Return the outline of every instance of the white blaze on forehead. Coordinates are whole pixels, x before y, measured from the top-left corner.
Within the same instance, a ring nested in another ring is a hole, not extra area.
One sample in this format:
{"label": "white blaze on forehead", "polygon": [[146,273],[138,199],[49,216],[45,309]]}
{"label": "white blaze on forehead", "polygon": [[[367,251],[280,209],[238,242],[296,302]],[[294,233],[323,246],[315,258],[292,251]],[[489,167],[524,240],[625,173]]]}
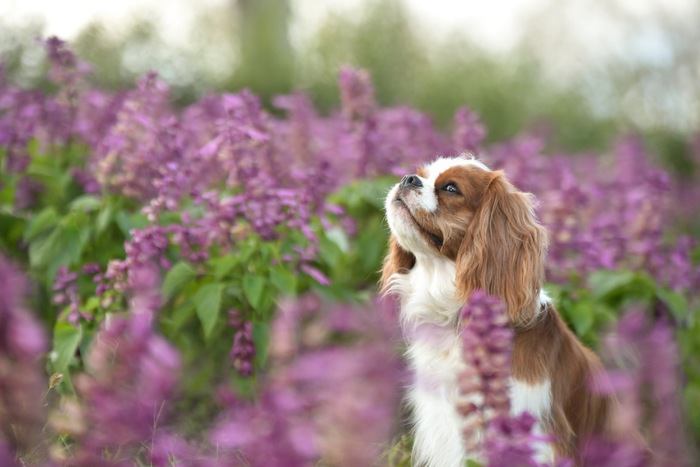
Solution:
{"label": "white blaze on forehead", "polygon": [[431,180],[434,184],[435,180],[444,172],[449,169],[460,166],[473,166],[489,172],[491,170],[482,162],[476,159],[463,156],[458,157],[452,158],[440,157],[424,167],[427,173],[427,178]]}
{"label": "white blaze on forehead", "polygon": [[454,158],[448,158],[442,157],[437,159],[424,167],[426,177],[420,177],[424,187],[420,189],[419,202],[422,208],[430,212],[437,210],[438,204],[438,200],[435,188],[435,183],[440,174],[451,168],[461,166],[473,166],[485,170],[490,170],[487,166],[480,161],[473,158],[469,158],[462,156]]}

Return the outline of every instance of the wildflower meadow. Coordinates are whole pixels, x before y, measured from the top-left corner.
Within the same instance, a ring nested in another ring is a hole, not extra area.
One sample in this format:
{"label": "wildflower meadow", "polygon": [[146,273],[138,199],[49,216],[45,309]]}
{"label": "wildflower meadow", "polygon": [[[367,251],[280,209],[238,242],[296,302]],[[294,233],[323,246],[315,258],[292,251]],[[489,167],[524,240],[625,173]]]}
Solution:
{"label": "wildflower meadow", "polygon": [[[682,175],[668,169],[638,134],[621,134],[606,152],[569,154],[549,146],[545,132],[526,131],[507,141],[487,142],[488,130],[468,107],[459,108],[449,129],[435,127],[429,116],[407,106],[383,107],[376,102],[370,75],[362,70],[343,67],[337,76],[341,107],[321,114],[303,92],[276,97],[269,106],[249,91],[209,94],[184,107],[173,104],[167,84],[155,74],[146,74],[131,88],[108,92],[90,84],[90,67],[57,38],[46,40],[46,86],[34,89],[20,88],[0,73],[0,465],[55,466],[410,466],[411,437],[402,397],[407,381],[396,302],[378,295],[376,286],[389,235],[382,210],[386,191],[403,175],[438,156],[472,153],[538,199],[537,214],[550,235],[546,289],[571,329],[603,357],[608,371],[592,384],[620,399],[619,429],[640,429],[647,443],[631,445],[615,439],[591,439],[583,456],[588,466],[695,466],[700,435],[700,253],[695,236],[700,201],[700,137],[688,141],[694,169]],[[455,407],[465,419],[465,443],[481,443],[485,456],[470,465],[536,466],[535,444],[549,442],[533,431],[533,417],[508,415],[507,384],[512,337],[498,299],[477,292],[465,307],[463,391],[484,393],[484,406]],[[472,430],[485,430],[485,439],[473,440]]]}

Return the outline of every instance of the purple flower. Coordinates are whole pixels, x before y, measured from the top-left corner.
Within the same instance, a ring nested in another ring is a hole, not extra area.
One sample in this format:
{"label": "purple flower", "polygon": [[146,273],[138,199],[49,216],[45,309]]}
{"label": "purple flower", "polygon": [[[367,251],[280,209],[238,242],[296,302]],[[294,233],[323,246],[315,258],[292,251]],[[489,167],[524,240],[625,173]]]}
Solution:
{"label": "purple flower", "polygon": [[[384,320],[384,313],[355,307],[325,305],[316,296],[308,295],[297,301],[288,301],[282,305],[271,329],[270,371],[259,396],[254,404],[229,398],[230,407],[211,434],[211,442],[224,458],[233,459],[237,452],[252,465],[287,466],[307,466],[320,460],[335,465],[369,465],[377,459],[381,445],[391,436],[401,377],[392,347],[394,324]],[[357,344],[347,345],[352,340]]]}
{"label": "purple flower", "polygon": [[199,447],[181,436],[174,433],[163,430],[156,435],[149,449],[149,460],[154,467],[170,467],[174,466],[203,467],[216,467],[222,465],[215,455],[210,455],[201,451]]}
{"label": "purple flower", "polygon": [[619,403],[612,426],[612,432],[608,438],[595,438],[586,443],[583,458],[587,463],[604,466],[672,465],[685,466],[694,465],[687,449],[687,436],[684,432],[679,391],[680,369],[678,351],[671,326],[663,319],[653,322],[641,310],[633,310],[626,313],[619,321],[614,332],[606,337],[603,354],[607,360],[610,368],[596,378],[593,387],[602,392],[615,395]]}
{"label": "purple flower", "polygon": [[233,342],[230,355],[234,367],[242,376],[249,376],[253,373],[254,369],[255,346],[253,338],[253,326],[252,322],[243,320],[237,310],[229,310],[229,324],[235,329],[233,338]]}
{"label": "purple flower", "polygon": [[[587,465],[592,465],[604,467],[645,467],[649,465],[649,461],[648,454],[639,446],[632,443],[609,440],[602,438],[594,438],[586,442],[582,456]],[[673,465],[682,465],[680,464],[670,464]]]}
{"label": "purple flower", "polygon": [[[46,384],[46,380],[43,370],[42,356],[47,348],[46,337],[41,326],[24,306],[24,300],[28,291],[26,282],[18,270],[0,255],[0,412],[2,416],[0,423],[0,460],[13,459],[15,455],[26,454],[35,449],[34,455],[40,457],[43,449],[39,442],[42,429],[45,423],[44,405],[43,401]],[[13,460],[3,465],[15,465]]]}
{"label": "purple flower", "polygon": [[[516,186],[537,196],[539,217],[551,233],[547,278],[560,283],[583,280],[591,272],[607,268],[647,272],[662,284],[684,293],[700,288],[700,267],[692,262],[696,241],[674,234],[692,226],[700,194],[697,173],[679,181],[657,166],[639,138],[626,135],[606,154],[549,154],[544,132],[524,134],[485,148],[486,127],[466,106],[456,112],[451,135],[436,129],[428,115],[406,106],[379,107],[368,72],[344,67],[338,77],[342,109],[325,117],[315,111],[308,96],[299,93],[274,99],[284,117],[266,111],[259,98],[249,91],[207,96],[184,108],[172,105],[167,85],[154,74],[146,74],[134,88],[115,93],[88,88],[87,68],[63,41],[53,37],[45,43],[54,93],[15,87],[0,70],[0,144],[3,154],[4,186],[16,182],[13,211],[30,211],[42,189],[26,172],[34,156],[52,154],[84,192],[128,198],[128,206],[145,213],[150,225],[131,231],[120,256],[109,259],[105,272],[92,263],[82,270],[95,282],[102,307],[111,311],[90,346],[81,341],[80,354],[87,372],[74,378],[81,399],[63,398],[59,411],[72,421],[73,463],[89,466],[138,460],[164,466],[174,459],[187,466],[248,462],[264,465],[306,465],[314,463],[365,465],[375,461],[381,443],[391,435],[398,374],[391,339],[396,324],[379,308],[372,316],[355,306],[326,304],[311,294],[283,304],[272,325],[267,369],[248,382],[260,388],[254,403],[227,394],[224,413],[206,439],[185,439],[171,425],[167,402],[176,387],[178,361],[174,350],[152,330],[160,304],[160,273],[174,261],[185,260],[203,270],[209,258],[233,252],[252,235],[283,248],[277,261],[314,279],[321,287],[330,285],[318,257],[324,230],[341,229],[351,237],[360,226],[343,207],[331,204],[329,196],[354,180],[407,173],[436,156],[484,149],[490,167],[504,170]],[[507,385],[512,334],[502,316],[501,303],[477,293],[462,313],[465,371],[460,376],[467,443],[476,429],[485,432],[482,452],[491,465],[533,464],[529,444],[542,442],[531,434],[531,418],[508,416]],[[660,462],[685,460],[677,395],[678,362],[670,328],[626,317],[617,338],[624,364],[597,382],[599,390],[622,392],[621,426],[645,424]],[[0,261],[0,314],[1,374],[13,375],[0,380],[0,411],[13,425],[3,424],[0,463],[26,448],[40,425],[40,403],[29,407],[28,398],[40,402],[44,385],[38,363],[46,348],[44,334],[21,305],[22,287],[13,269]],[[607,438],[588,442],[585,456],[597,465],[637,465],[644,457],[638,446]],[[252,372],[256,353],[250,321],[236,320],[229,358],[240,375]],[[79,277],[65,267],[56,272],[53,303],[68,308],[68,319],[75,323],[80,317]],[[696,160],[700,138],[689,144]],[[132,312],[112,314],[127,302]],[[626,361],[629,349],[644,358]]]}
{"label": "purple flower", "polygon": [[87,371],[76,379],[76,386],[81,397],[81,405],[78,428],[73,435],[77,444],[71,451],[71,465],[85,466],[92,465],[103,465],[106,453],[111,453],[113,464],[135,459],[145,441],[155,438],[161,425],[168,419],[167,403],[178,380],[179,358],[175,350],[165,341],[153,332],[151,314],[134,310],[129,317],[117,317],[108,321],[96,337],[86,363]]}
{"label": "purple flower", "polygon": [[534,460],[535,451],[534,447],[536,443],[546,442],[546,438],[534,436],[533,431],[536,419],[527,412],[516,416],[502,416],[494,418],[489,424],[485,444],[487,466],[529,466],[536,467],[544,465]]}
{"label": "purple flower", "polygon": [[62,266],[58,269],[54,279],[53,290],[53,304],[60,306],[67,306],[69,310],[67,320],[75,325],[83,315],[80,311],[80,299],[78,293],[78,288],[77,284],[78,274],[69,270],[67,266]]}
{"label": "purple flower", "polygon": [[153,181],[159,179],[161,168],[171,161],[182,158],[183,142],[176,117],[171,115],[168,103],[168,87],[153,74],[149,74],[139,81],[137,89],[130,91],[121,102],[113,124],[97,144],[89,167],[101,185],[110,191],[143,201],[155,197],[157,193]]}
{"label": "purple flower", "polygon": [[[510,362],[513,334],[509,326],[507,315],[501,301],[482,292],[478,291],[473,293],[460,315],[463,326],[461,333],[465,363],[468,367],[460,377],[461,394],[469,400],[472,394],[479,394],[483,396],[483,404],[468,403],[459,409],[465,414],[469,430],[484,429],[490,420],[486,417],[487,412],[494,417],[505,416],[509,413],[508,382],[510,375]],[[465,433],[468,440],[475,433]],[[476,417],[475,426],[469,420]]]}
{"label": "purple flower", "polygon": [[308,264],[303,264],[300,268],[303,272],[307,274],[311,277],[317,282],[322,285],[329,285],[331,282],[329,278],[318,269]]}
{"label": "purple flower", "polygon": [[509,325],[507,314],[502,301],[481,291],[475,291],[461,313],[463,353],[466,368],[459,377],[461,401],[457,407],[464,420],[464,442],[468,452],[476,453],[488,460],[488,465],[499,466],[503,465],[534,466],[540,465],[534,458],[536,444],[550,442],[546,437],[537,436],[533,433],[535,418],[526,412],[515,416],[510,415],[509,385],[511,374],[511,356],[513,341],[513,332]]}
{"label": "purple flower", "polygon": [[475,153],[478,151],[486,135],[486,128],[481,122],[477,114],[476,114],[466,107],[462,107],[455,113],[452,138],[454,147],[460,153],[465,151]]}
{"label": "purple flower", "polygon": [[82,188],[85,193],[90,194],[98,194],[100,191],[100,185],[96,178],[86,170],[81,168],[73,168],[71,172],[73,178],[78,185]]}
{"label": "purple flower", "polygon": [[18,183],[15,192],[15,209],[20,210],[24,210],[32,208],[36,203],[40,194],[44,191],[44,186],[39,182],[32,179],[27,176],[23,176]]}
{"label": "purple flower", "polygon": [[362,119],[366,118],[372,113],[376,106],[374,95],[374,91],[369,74],[366,70],[358,70],[347,67],[340,69],[338,81],[341,97],[341,101],[343,112],[347,118],[352,119],[358,118]]}

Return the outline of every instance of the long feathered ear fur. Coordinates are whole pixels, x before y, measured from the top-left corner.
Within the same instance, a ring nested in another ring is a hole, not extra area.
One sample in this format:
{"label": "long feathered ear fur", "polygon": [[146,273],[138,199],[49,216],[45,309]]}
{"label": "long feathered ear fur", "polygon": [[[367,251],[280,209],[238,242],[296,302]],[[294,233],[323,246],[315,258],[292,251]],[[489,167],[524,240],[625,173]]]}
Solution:
{"label": "long feathered ear fur", "polygon": [[538,222],[534,213],[531,194],[517,191],[506,179],[500,170],[489,183],[478,209],[469,224],[456,258],[457,287],[461,297],[466,300],[474,290],[480,289],[504,300],[512,323],[527,324],[533,318],[539,298],[539,292],[544,276],[544,262],[547,245],[546,231]]}
{"label": "long feathered ear fur", "polygon": [[390,279],[393,274],[398,273],[407,273],[415,264],[415,256],[401,247],[396,240],[392,233],[389,240],[389,247],[388,252],[384,260],[380,282],[380,292],[385,293],[390,289]]}

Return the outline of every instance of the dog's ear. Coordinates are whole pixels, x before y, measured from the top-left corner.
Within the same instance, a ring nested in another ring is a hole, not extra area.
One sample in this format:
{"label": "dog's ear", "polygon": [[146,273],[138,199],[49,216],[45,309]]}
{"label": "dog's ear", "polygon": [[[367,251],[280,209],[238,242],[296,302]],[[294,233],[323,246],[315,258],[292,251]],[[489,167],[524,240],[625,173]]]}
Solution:
{"label": "dog's ear", "polygon": [[534,315],[544,274],[544,262],[547,245],[546,231],[537,221],[534,212],[531,194],[517,191],[506,179],[500,170],[489,183],[474,216],[470,222],[456,258],[456,275],[458,291],[463,299],[467,299],[478,288],[505,301],[511,321],[515,323],[527,323]]}
{"label": "dog's ear", "polygon": [[385,294],[389,289],[391,276],[397,273],[407,273],[415,264],[415,256],[410,252],[402,248],[398,243],[393,233],[389,240],[388,252],[384,260],[380,282],[380,291]]}

